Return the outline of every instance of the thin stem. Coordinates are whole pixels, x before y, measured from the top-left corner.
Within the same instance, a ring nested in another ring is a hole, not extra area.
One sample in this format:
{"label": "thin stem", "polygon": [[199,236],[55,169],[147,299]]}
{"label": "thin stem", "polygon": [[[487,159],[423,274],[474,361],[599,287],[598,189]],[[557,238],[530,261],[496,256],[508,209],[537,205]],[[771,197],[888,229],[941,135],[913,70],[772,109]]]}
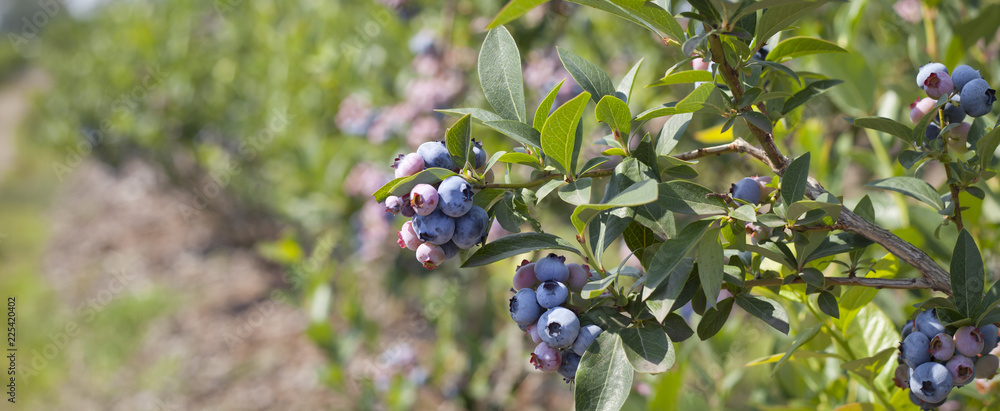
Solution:
{"label": "thin stem", "polygon": [[[888,278],[850,277],[825,277],[826,284],[837,286],[854,286],[869,287],[879,289],[923,289],[932,288],[931,283],[925,278],[892,279]],[[746,287],[762,287],[779,286],[783,285],[784,278],[765,278],[745,281]],[[803,278],[799,277],[788,284],[799,284],[804,283]]]}
{"label": "thin stem", "polygon": [[[549,181],[560,177],[565,178],[565,175],[556,173],[558,174],[549,174],[537,179],[526,182],[506,184],[502,183],[489,183],[476,186],[476,188],[481,189],[497,188],[500,189],[512,189],[531,188],[540,186]],[[614,170],[609,169],[607,170],[597,170],[588,172],[581,175],[580,178],[587,177],[606,177],[612,175]]]}
{"label": "thin stem", "polygon": [[770,166],[770,161],[766,153],[761,149],[750,144],[741,138],[736,138],[734,141],[728,144],[697,149],[675,155],[674,157],[683,160],[688,161],[713,155],[720,155],[728,153],[733,153],[748,154]]}

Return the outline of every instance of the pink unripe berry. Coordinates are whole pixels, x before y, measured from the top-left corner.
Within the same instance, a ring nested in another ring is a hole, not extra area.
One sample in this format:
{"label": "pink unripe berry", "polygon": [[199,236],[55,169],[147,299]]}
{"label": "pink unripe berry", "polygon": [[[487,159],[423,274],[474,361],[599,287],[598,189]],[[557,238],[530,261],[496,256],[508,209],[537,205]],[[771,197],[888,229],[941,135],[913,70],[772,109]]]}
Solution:
{"label": "pink unripe berry", "polygon": [[711,63],[699,57],[692,59],[691,64],[694,70],[708,71]]}
{"label": "pink unripe berry", "polygon": [[963,122],[949,131],[954,136],[958,138],[966,138],[971,128],[971,123]]}
{"label": "pink unripe berry", "polygon": [[910,106],[911,111],[910,114],[910,118],[913,123],[917,123],[925,116],[931,111],[936,103],[936,100],[929,98],[924,98],[919,100],[914,101]]}
{"label": "pink unripe berry", "polygon": [[973,361],[968,357],[961,355],[956,355],[945,364],[949,372],[952,376],[953,382],[956,386],[964,385],[970,382],[974,377],[975,372]]}
{"label": "pink unripe berry", "polygon": [[411,250],[417,250],[421,242],[419,238],[412,227],[412,221],[406,221],[398,233],[398,239],[397,244],[402,248],[407,248]]}
{"label": "pink unripe berry", "polygon": [[418,184],[411,190],[410,197],[411,204],[417,215],[426,216],[432,213],[439,203],[439,197],[436,189],[432,186],[428,184]]}
{"label": "pink unripe berry", "polygon": [[538,333],[537,324],[534,323],[527,326],[526,332],[530,337],[533,342],[537,344],[542,342],[540,335]]}
{"label": "pink unripe berry", "polygon": [[415,217],[416,213],[412,206],[410,202],[409,193],[401,198],[403,204],[402,204],[400,212],[401,215],[407,218]]}
{"label": "pink unripe berry", "polygon": [[928,352],[933,356],[933,358],[939,361],[947,361],[953,357],[955,350],[955,342],[951,335],[946,333],[938,333],[930,342]]}
{"label": "pink unripe berry", "polygon": [[393,166],[395,169],[395,178],[408,177],[418,173],[424,169],[424,161],[422,157],[416,153],[410,153],[397,159]]}
{"label": "pink unripe berry", "polygon": [[445,260],[445,252],[440,246],[429,242],[426,242],[419,245],[416,250],[416,259],[421,262],[426,269],[434,269]]}
{"label": "pink unripe berry", "polygon": [[894,375],[893,382],[898,388],[907,389],[909,388],[909,367],[905,364],[901,364],[897,366]]}
{"label": "pink unripe berry", "polygon": [[571,290],[578,292],[582,290],[584,286],[588,283],[590,275],[589,268],[588,266],[574,263],[566,264],[569,271],[569,275],[566,286]]}
{"label": "pink unripe berry", "polygon": [[954,91],[954,87],[953,82],[947,71],[940,71],[930,74],[924,82],[923,88],[927,95],[932,98],[937,99]]}
{"label": "pink unripe berry", "polygon": [[1000,366],[1000,359],[995,355],[990,354],[979,357],[975,362],[975,378],[992,379],[997,373]]}
{"label": "pink unripe berry", "polygon": [[388,196],[385,201],[385,211],[393,214],[397,214],[401,211],[403,206],[403,202],[401,198],[396,196]]}
{"label": "pink unripe berry", "polygon": [[974,357],[979,355],[983,349],[984,345],[984,339],[980,329],[970,325],[969,326],[962,327],[957,330],[954,337],[957,351],[961,354],[968,357]]}
{"label": "pink unripe berry", "polygon": [[534,288],[538,282],[534,272],[534,263],[527,262],[525,259],[525,263],[518,267],[513,279],[513,286],[516,291],[524,288]]}
{"label": "pink unripe berry", "polygon": [[530,362],[537,370],[541,370],[545,372],[553,372],[557,370],[561,363],[561,356],[559,351],[543,342],[537,345],[531,356]]}

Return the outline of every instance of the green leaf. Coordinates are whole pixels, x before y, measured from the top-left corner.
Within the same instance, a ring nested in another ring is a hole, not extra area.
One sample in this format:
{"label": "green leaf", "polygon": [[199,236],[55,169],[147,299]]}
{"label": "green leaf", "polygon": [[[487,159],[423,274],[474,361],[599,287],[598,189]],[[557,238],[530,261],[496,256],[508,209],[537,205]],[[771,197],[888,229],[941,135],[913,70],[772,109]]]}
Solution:
{"label": "green leaf", "polygon": [[613,274],[596,281],[591,281],[586,284],[580,292],[580,296],[584,299],[593,299],[599,297],[604,291],[607,288],[613,283],[617,276],[617,274]]}
{"label": "green leaf", "polygon": [[754,44],[759,46],[764,44],[775,34],[785,29],[802,16],[808,14],[823,4],[822,2],[815,2],[813,3],[801,3],[782,5],[769,8],[763,12],[757,24]]}
{"label": "green leaf", "polygon": [[470,141],[471,131],[471,114],[467,114],[461,118],[450,128],[446,132],[446,146],[455,164],[460,168],[464,168],[467,164],[471,154],[472,149]]}
{"label": "green leaf", "polygon": [[684,318],[676,313],[671,313],[662,321],[662,327],[666,332],[672,342],[682,342],[692,336],[694,332],[687,323]]}
{"label": "green leaf", "polygon": [[524,164],[536,166],[542,166],[538,159],[534,156],[525,153],[515,152],[509,152],[504,154],[499,157],[498,161],[505,163],[518,164]]}
{"label": "green leaf", "polygon": [[473,201],[473,205],[481,207],[485,210],[489,210],[496,201],[497,200],[505,195],[506,191],[502,189],[491,188],[487,189],[481,190],[474,195]]}
{"label": "green leaf", "polygon": [[751,67],[755,65],[758,65],[775,70],[787,76],[792,79],[797,83],[801,84],[801,80],[795,71],[781,64],[776,63],[763,60],[751,60],[747,65]]}
{"label": "green leaf", "polygon": [[488,243],[483,246],[472,255],[463,263],[461,267],[472,267],[485,265],[514,256],[536,250],[547,249],[556,249],[568,251],[580,254],[579,250],[571,243],[561,238],[551,234],[537,233],[521,233],[509,235]]}
{"label": "green leaf", "polygon": [[635,328],[627,328],[619,332],[628,361],[637,372],[646,373],[664,373],[674,364],[676,354],[672,343],[665,330],[657,324],[647,322]]}
{"label": "green leaf", "polygon": [[899,192],[909,196],[930,205],[939,211],[944,208],[944,204],[936,190],[928,182],[912,177],[900,176],[879,180],[866,184],[867,186]]}
{"label": "green leaf", "polygon": [[832,293],[828,291],[822,291],[818,296],[818,304],[821,311],[830,316],[834,318],[840,318],[839,308],[836,297]]}
{"label": "green leaf", "polygon": [[802,90],[796,93],[786,100],[783,105],[781,111],[782,115],[786,114],[801,105],[805,103],[814,97],[839,84],[844,82],[840,80],[819,80],[811,83]]}
{"label": "green leaf", "polygon": [[986,293],[983,298],[981,311],[985,312],[994,308],[996,308],[998,302],[1000,302],[1000,281],[996,281],[993,285]]}
{"label": "green leaf", "polygon": [[665,123],[658,135],[655,146],[655,153],[661,156],[665,156],[671,153],[683,136],[693,116],[692,112],[672,115]]}
{"label": "green leaf", "polygon": [[714,192],[707,188],[692,182],[683,180],[678,180],[659,184],[659,201],[655,204],[677,213],[694,215],[723,214],[728,210],[722,198],[712,195]]}
{"label": "green leaf", "polygon": [[485,122],[483,124],[507,136],[524,145],[537,148],[541,148],[540,135],[539,131],[528,125],[518,121],[510,120],[497,120]]}
{"label": "green leaf", "polygon": [[[684,40],[684,30],[672,15],[655,3],[644,0],[607,0],[607,3],[611,3],[616,6],[632,15],[637,19],[646,23],[657,31],[661,32],[679,43]],[[573,2],[584,4],[584,2],[572,0]]]}
{"label": "green leaf", "polygon": [[844,253],[865,248],[874,242],[858,234],[845,232],[839,233],[827,236],[819,246],[811,253],[803,259],[802,264],[825,257]]}
{"label": "green leaf", "polygon": [[883,117],[863,117],[849,120],[854,126],[871,129],[892,135],[897,137],[908,143],[913,144],[912,133],[913,135],[913,129],[899,122]]}
{"label": "green leaf", "polygon": [[898,160],[901,165],[908,170],[914,168],[912,167],[925,158],[927,158],[930,153],[922,151],[908,150],[902,150],[898,155]]}
{"label": "green leaf", "polygon": [[632,89],[634,85],[636,75],[643,62],[644,58],[641,58],[629,71],[618,84],[615,95],[627,103],[630,99]]}
{"label": "green leaf", "polygon": [[610,78],[600,67],[581,57],[565,49],[557,48],[557,53],[565,68],[583,89],[587,92],[589,97],[593,99],[596,104],[603,96],[615,94],[615,87]]}
{"label": "green leaf", "polygon": [[993,307],[990,311],[983,310],[985,311],[983,315],[979,317],[979,318],[975,325],[978,327],[981,327],[988,324],[992,324],[1000,322],[1000,307]]}
{"label": "green leaf", "polygon": [[771,373],[771,378],[773,378],[778,369],[782,366],[785,361],[789,359],[796,350],[809,341],[816,337],[823,324],[818,324],[800,333],[796,336],[791,347],[789,349],[778,361]]}
{"label": "green leaf", "polygon": [[729,297],[718,303],[716,307],[707,309],[703,317],[697,327],[697,334],[701,340],[706,340],[718,333],[725,324],[729,317],[732,310],[734,301],[733,297]]}
{"label": "green leaf", "polygon": [[412,176],[398,178],[389,182],[372,194],[379,203],[384,202],[386,198],[391,195],[402,196],[408,194],[417,184],[431,184],[439,182],[446,178],[457,174],[450,170],[435,167],[426,169]]}
{"label": "green leaf", "polygon": [[728,214],[732,217],[745,222],[756,222],[756,212],[753,205],[746,204],[737,208],[733,210]]}
{"label": "green leaf", "polygon": [[842,363],[841,368],[847,371],[853,372],[867,380],[873,379],[889,361],[898,350],[897,348],[890,347],[882,350],[873,356]]}
{"label": "green leaf", "polygon": [[627,138],[631,131],[631,113],[627,104],[617,97],[610,95],[602,97],[598,103],[595,110],[595,115],[598,121],[607,124],[612,130],[618,130],[620,135]]}
{"label": "green leaf", "polygon": [[532,9],[547,2],[549,0],[512,0],[503,7],[494,19],[486,28],[488,29],[492,29],[516,19],[522,16]]}
{"label": "green leaf", "polygon": [[771,120],[767,116],[762,113],[754,111],[747,111],[739,114],[749,125],[753,125],[769,134],[772,133],[772,127]]}
{"label": "green leaf", "polygon": [[874,223],[875,219],[875,212],[874,207],[872,201],[868,195],[865,195],[858,203],[855,207],[853,212],[857,215],[863,219],[870,222]]}
{"label": "green leaf", "polygon": [[708,82],[713,81],[713,77],[712,72],[701,70],[691,70],[687,71],[684,71],[672,73],[645,87],[653,87],[698,82]]}
{"label": "green leaf", "polygon": [[708,307],[714,307],[721,290],[724,275],[723,248],[720,242],[719,237],[721,229],[713,227],[706,231],[701,239],[698,250],[698,274]]}
{"label": "green leaf", "polygon": [[553,87],[539,105],[535,112],[533,120],[533,126],[539,133],[541,132],[545,122],[548,117],[555,99],[557,97],[558,93],[565,81],[563,78],[557,85]]}
{"label": "green leaf", "polygon": [[996,127],[977,141],[975,146],[977,155],[979,156],[979,164],[982,169],[987,169],[990,165],[994,157],[994,154],[1000,142],[1000,127]]}
{"label": "green leaf", "polygon": [[980,316],[980,308],[985,288],[985,274],[983,262],[980,252],[973,238],[966,230],[961,230],[952,257],[950,268],[951,276],[951,284],[957,309],[965,317],[975,319]]}
{"label": "green leaf", "polygon": [[520,226],[529,220],[528,210],[523,198],[517,196],[507,191],[493,210],[496,220],[505,230],[516,233],[520,232]]}
{"label": "green leaf", "polygon": [[787,59],[791,59],[811,54],[843,52],[848,52],[836,44],[825,40],[809,37],[793,37],[781,41],[767,54],[767,60],[779,63]]}
{"label": "green leaf", "polygon": [[608,202],[599,204],[588,204],[578,205],[571,216],[571,220],[578,233],[582,233],[585,226],[598,212],[607,209],[625,206],[631,207],[652,202],[657,200],[657,185],[655,180],[645,180],[640,182],[635,183],[619,193]]}
{"label": "green leaf", "polygon": [[716,220],[700,220],[688,224],[677,237],[666,241],[657,251],[649,265],[646,283],[647,287],[654,290],[671,274],[693,248],[697,246],[706,232]]}
{"label": "green leaf", "polygon": [[[589,244],[594,252],[595,259],[600,260],[604,252],[626,229],[631,223],[634,212],[628,208],[622,207],[599,212],[589,224]],[[637,252],[637,256],[642,254]]]}
{"label": "green leaf", "polygon": [[705,102],[716,90],[714,84],[706,83],[700,86],[682,100],[673,106],[667,105],[648,110],[637,115],[636,120],[641,121],[664,116],[685,113],[693,113],[703,108]]}
{"label": "green leaf", "polygon": [[808,152],[793,160],[787,167],[781,180],[780,192],[783,201],[786,205],[790,205],[802,199],[808,182],[808,177],[810,158],[810,153]]}
{"label": "green leaf", "polygon": [[576,138],[576,129],[586,105],[587,99],[591,94],[584,92],[557,108],[545,122],[541,135],[541,147],[545,154],[559,165],[566,174],[574,174],[576,170],[577,158],[582,142]]}
{"label": "green leaf", "polygon": [[503,118],[496,114],[487,110],[476,108],[453,108],[449,109],[436,109],[435,111],[454,117],[462,117],[471,113],[473,121],[480,124],[484,124],[488,122],[503,120]]}
{"label": "green leaf", "polygon": [[576,409],[582,411],[607,411],[618,410],[623,406],[631,391],[634,372],[623,346],[622,340],[618,335],[611,332],[605,332],[600,334],[587,350],[581,359],[575,380],[574,395]]}
{"label": "green leaf", "polygon": [[749,294],[740,294],[736,296],[736,303],[746,312],[758,318],[779,331],[787,335],[789,331],[789,326],[787,314],[781,305],[776,301],[765,297]]}
{"label": "green leaf", "polygon": [[786,213],[787,220],[792,221],[798,220],[802,215],[814,210],[822,210],[826,215],[830,216],[833,221],[837,221],[843,208],[841,204],[836,204],[807,200],[803,200],[792,204],[788,209]]}
{"label": "green leaf", "polygon": [[693,259],[689,257],[685,257],[678,262],[666,276],[667,283],[648,293],[648,297],[645,302],[650,311],[659,322],[663,322],[670,312],[675,302],[682,292],[693,269],[694,265]]}
{"label": "green leaf", "polygon": [[574,181],[563,186],[558,189],[558,194],[561,199],[566,202],[573,205],[590,204],[592,179],[588,177]]}
{"label": "green leaf", "polygon": [[486,99],[502,118],[523,122],[527,122],[520,57],[519,52],[513,38],[505,28],[500,26],[489,31],[485,39],[480,52],[478,61],[479,77]]}

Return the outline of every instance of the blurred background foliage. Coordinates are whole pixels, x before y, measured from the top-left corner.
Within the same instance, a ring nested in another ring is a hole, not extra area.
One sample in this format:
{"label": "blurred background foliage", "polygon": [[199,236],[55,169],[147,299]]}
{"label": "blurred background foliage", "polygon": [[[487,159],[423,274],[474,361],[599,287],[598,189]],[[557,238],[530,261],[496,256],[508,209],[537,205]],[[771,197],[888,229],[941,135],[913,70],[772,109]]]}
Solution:
{"label": "blurred background foliage", "polygon": [[[476,76],[476,56],[486,25],[505,2],[498,0],[259,1],[235,0],[110,1],[53,3],[25,0],[3,5],[1,30],[11,44],[0,47],[0,79],[9,84],[29,69],[44,72],[49,84],[35,99],[19,133],[17,168],[3,177],[0,219],[4,232],[46,232],[46,213],[53,191],[85,161],[100,161],[125,172],[129,160],[141,159],[169,178],[179,195],[157,206],[189,216],[210,215],[221,225],[210,249],[247,248],[274,264],[275,290],[309,317],[305,335],[326,353],[326,362],[314,364],[315,374],[352,409],[509,408],[570,407],[572,386],[529,369],[529,342],[507,318],[506,305],[515,259],[476,269],[458,269],[453,261],[430,273],[395,245],[395,231],[403,221],[387,215],[368,195],[391,177],[391,158],[439,137],[453,121],[433,109],[486,106]],[[795,69],[846,81],[793,113],[777,135],[787,155],[812,152],[813,176],[852,206],[866,193],[874,199],[879,222],[946,264],[955,239],[953,226],[937,231],[940,215],[899,195],[866,190],[864,182],[908,173],[895,160],[898,144],[889,136],[852,128],[842,116],[880,115],[906,122],[909,104],[923,94],[912,82],[918,66],[931,60],[976,66],[991,83],[1000,78],[997,1],[880,0],[828,4],[781,36],[806,35],[832,40],[852,53],[805,57],[794,62]],[[678,343],[679,364],[666,374],[638,377],[625,409],[827,409],[884,395],[903,410],[909,402],[891,385],[891,366],[865,378],[841,368],[842,362],[871,355],[898,343],[897,327],[928,292],[887,290],[858,297],[852,322],[813,315],[815,304],[788,290],[793,335],[784,337],[754,321],[730,321],[716,339]],[[522,53],[529,110],[564,77],[562,102],[580,91],[561,67],[554,47],[566,48],[604,67],[616,82],[640,57],[644,59],[637,84],[650,84],[683,55],[642,29],[607,14],[559,0],[548,3],[509,25]],[[24,314],[50,319],[33,325],[42,336],[70,310],[45,300],[53,293],[34,262],[48,240],[41,234],[30,241],[0,242],[4,289],[23,297]],[[996,280],[1000,187],[995,180],[979,183],[987,198],[962,197],[966,222],[982,248],[991,280]],[[703,159],[698,182],[720,192],[742,176],[768,172],[761,165],[732,157]],[[170,296],[124,303],[105,317],[110,331],[140,328]],[[718,118],[696,116],[680,149],[690,149],[742,135],[741,128],[720,136]],[[629,103],[634,112],[685,96],[691,86],[639,89]],[[550,232],[569,233],[566,206],[547,199],[531,210]],[[67,378],[64,368],[50,367],[42,383],[21,391],[29,404],[38,404]],[[953,394],[966,407],[997,406],[997,388],[969,386]],[[792,346],[794,337],[816,326],[823,331],[772,375],[773,361]],[[513,142],[481,126],[473,131],[490,152],[511,149]],[[95,372],[127,366],[128,347],[118,347]],[[919,273],[888,258],[880,264],[884,276],[914,276]],[[938,165],[927,165],[917,175],[940,187],[945,177]],[[605,132],[588,111],[583,126],[595,140]],[[74,341],[100,351],[106,337]],[[686,10],[684,2],[659,0],[676,14]],[[609,264],[624,256],[608,252]],[[869,251],[877,261],[884,251]]]}

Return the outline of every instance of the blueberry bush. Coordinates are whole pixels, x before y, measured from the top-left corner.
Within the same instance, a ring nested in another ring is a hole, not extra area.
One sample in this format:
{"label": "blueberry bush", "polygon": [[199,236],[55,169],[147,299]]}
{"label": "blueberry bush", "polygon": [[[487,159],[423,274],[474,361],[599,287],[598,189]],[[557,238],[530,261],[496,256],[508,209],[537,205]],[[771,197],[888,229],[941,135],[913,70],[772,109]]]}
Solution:
{"label": "blueberry bush", "polygon": [[53,18],[39,38],[17,44],[15,63],[39,65],[56,81],[39,100],[30,135],[58,152],[50,167],[61,180],[88,156],[116,167],[135,157],[153,163],[188,193],[165,210],[222,215],[234,245],[251,247],[283,269],[277,286],[310,317],[306,333],[329,357],[318,372],[355,409],[574,407],[581,409],[912,409],[937,406],[978,409],[997,406],[996,355],[1000,268],[1000,181],[995,175],[1000,134],[993,104],[998,77],[997,2],[726,0],[303,1],[173,0],[161,2],[115,2],[83,19]]}

